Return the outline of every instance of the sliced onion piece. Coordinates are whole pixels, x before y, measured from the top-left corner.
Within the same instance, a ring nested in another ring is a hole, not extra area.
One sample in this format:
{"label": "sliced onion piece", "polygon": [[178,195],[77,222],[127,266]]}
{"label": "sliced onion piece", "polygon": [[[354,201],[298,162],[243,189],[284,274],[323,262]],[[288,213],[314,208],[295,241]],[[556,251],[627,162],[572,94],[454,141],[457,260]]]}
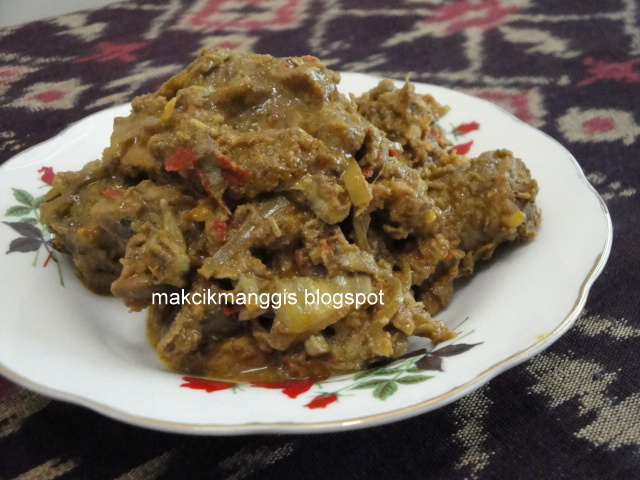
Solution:
{"label": "sliced onion piece", "polygon": [[227,184],[223,176],[220,168],[208,159],[199,161],[200,168],[196,170],[204,189],[209,197],[217,202],[226,212],[230,214],[230,212],[223,200],[223,194],[227,187]]}
{"label": "sliced onion piece", "polygon": [[264,220],[275,214],[284,207],[289,204],[288,200],[282,196],[278,196],[260,205],[257,210],[257,214],[252,214],[248,216],[239,228],[232,233],[225,244],[217,250],[215,254],[205,260],[203,265],[198,272],[206,278],[210,278],[216,275],[216,272],[224,266],[232,266],[234,262],[234,258],[240,252],[246,251],[251,245],[252,236],[257,226],[261,224]]}
{"label": "sliced onion piece", "polygon": [[357,207],[366,207],[372,199],[372,195],[370,187],[365,178],[359,165],[353,157],[349,157],[347,160],[347,167],[342,177],[342,179],[346,187],[352,202]]}
{"label": "sliced onion piece", "polygon": [[[344,194],[344,191],[340,185],[336,184],[329,186],[325,178],[324,181],[316,176],[307,175],[296,182],[292,189],[301,191],[305,197],[312,211],[323,221],[330,224],[335,224],[340,222],[346,218],[349,213],[351,206],[345,194],[344,203],[338,198],[340,193]],[[335,189],[342,189],[336,194]]]}
{"label": "sliced onion piece", "polygon": [[367,235],[371,219],[370,214],[368,213],[361,213],[363,214],[353,216],[354,237],[356,245],[362,250],[368,252],[372,251],[370,245],[368,241]]}
{"label": "sliced onion piece", "polygon": [[[355,295],[360,293],[366,296],[373,291],[371,279],[367,274],[343,276],[330,278],[295,277],[274,280],[275,293],[293,292],[296,296],[297,302],[293,304],[284,304],[275,311],[274,331],[278,332],[299,334],[304,332],[315,333],[338,321],[356,308],[355,301]],[[350,296],[353,301],[348,306]],[[318,294],[322,300],[318,303]],[[328,304],[322,303],[323,298]]]}

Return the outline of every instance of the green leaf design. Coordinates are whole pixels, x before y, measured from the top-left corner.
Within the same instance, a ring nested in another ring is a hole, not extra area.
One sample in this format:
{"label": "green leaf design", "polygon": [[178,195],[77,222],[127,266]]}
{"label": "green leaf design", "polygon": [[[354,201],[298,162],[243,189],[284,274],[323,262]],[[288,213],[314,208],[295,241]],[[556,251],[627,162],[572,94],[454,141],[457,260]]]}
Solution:
{"label": "green leaf design", "polygon": [[414,366],[412,367],[411,367],[406,370],[408,374],[409,373],[422,373],[425,371],[415,366]]}
{"label": "green leaf design", "polygon": [[[44,237],[50,232],[40,223],[38,216],[38,210],[43,202],[46,195],[41,195],[36,197],[24,189],[16,188],[12,188],[13,196],[20,205],[14,205],[8,208],[3,216],[8,217],[21,217],[19,221],[1,222],[11,228],[21,236],[16,238],[10,242],[9,249],[4,253],[9,254],[15,252],[27,253],[31,252],[35,252],[32,265],[35,266],[38,259],[38,255],[42,246],[49,252],[49,256],[42,266],[46,266],[51,259],[57,267],[60,285],[64,287],[64,282],[61,269],[60,264],[56,257],[51,250],[52,248],[52,240]],[[45,184],[40,187],[41,188],[50,186]]]}
{"label": "green leaf design", "polygon": [[385,400],[396,392],[398,388],[396,381],[392,380],[384,380],[381,384],[377,386],[373,392],[374,397],[381,400]]}
{"label": "green leaf design", "polygon": [[384,368],[380,368],[359,372],[354,376],[354,380],[358,380],[362,378],[376,376],[382,376],[389,375],[402,372],[403,370],[392,368],[386,368],[382,367]]}
{"label": "green leaf design", "polygon": [[31,194],[24,190],[16,188],[12,188],[13,194],[15,199],[20,203],[29,207],[33,207],[35,203],[35,199]]}
{"label": "green leaf design", "polygon": [[42,203],[44,199],[45,195],[42,195],[36,198],[35,199],[33,204],[34,208],[39,208]]}
{"label": "green leaf design", "polygon": [[16,206],[9,207],[5,213],[5,216],[22,216],[30,214],[33,208],[20,205],[16,205]]}
{"label": "green leaf design", "polygon": [[374,375],[375,374],[374,372],[378,369],[375,369],[371,370],[367,370],[361,371],[355,374],[353,379],[355,380],[359,380],[359,379]]}
{"label": "green leaf design", "polygon": [[432,376],[418,375],[409,375],[411,376],[407,376],[397,379],[396,381],[401,384],[408,385],[420,383],[428,380],[434,377]]}
{"label": "green leaf design", "polygon": [[402,370],[395,368],[384,368],[379,370],[372,374],[372,376],[382,376],[389,375],[402,372],[404,370]]}
{"label": "green leaf design", "polygon": [[380,385],[387,382],[388,380],[379,379],[375,379],[373,380],[365,381],[365,382],[358,384],[357,384],[353,387],[351,387],[355,390],[366,389],[371,388],[375,388]]}

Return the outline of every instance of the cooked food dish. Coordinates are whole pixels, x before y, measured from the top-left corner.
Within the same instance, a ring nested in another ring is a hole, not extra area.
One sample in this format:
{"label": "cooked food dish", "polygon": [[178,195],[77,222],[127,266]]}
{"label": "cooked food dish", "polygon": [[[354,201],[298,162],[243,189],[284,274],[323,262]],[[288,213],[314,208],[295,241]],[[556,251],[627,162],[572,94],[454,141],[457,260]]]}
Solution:
{"label": "cooked food dish", "polygon": [[532,240],[541,217],[535,203],[537,185],[524,163],[505,150],[487,152],[472,160],[447,149],[450,145],[435,123],[447,110],[429,95],[418,95],[409,81],[400,89],[387,79],[358,98],[338,93],[339,76],[313,57],[287,58],[234,53],[223,49],[203,49],[194,62],[154,93],[134,98],[130,116],[116,119],[110,145],[101,156],[78,172],[59,173],[41,208],[41,218],[54,235],[54,248],[70,255],[83,283],[94,292],[116,295],[132,310],[147,309],[147,338],[166,364],[179,372],[224,379],[271,381],[322,377],[355,371],[406,352],[410,335],[420,335],[438,343],[454,336],[447,326],[431,317],[448,304],[456,277],[473,273],[476,261],[489,258],[501,242]]}

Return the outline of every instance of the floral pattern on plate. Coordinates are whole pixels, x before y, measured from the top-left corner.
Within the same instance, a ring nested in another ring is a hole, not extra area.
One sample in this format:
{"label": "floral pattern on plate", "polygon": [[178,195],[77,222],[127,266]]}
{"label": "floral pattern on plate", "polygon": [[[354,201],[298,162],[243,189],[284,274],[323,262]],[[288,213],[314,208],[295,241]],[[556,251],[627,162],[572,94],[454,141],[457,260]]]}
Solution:
{"label": "floral pattern on plate", "polygon": [[[35,252],[32,265],[36,267],[43,246],[47,255],[42,265],[46,268],[52,259],[57,266],[60,284],[64,287],[64,281],[61,269],[56,254],[53,250],[51,236],[40,220],[39,209],[45,195],[35,196],[22,188],[12,188],[13,196],[17,203],[9,207],[4,213],[4,217],[19,217],[18,221],[2,221],[20,235],[11,241],[6,254],[17,252],[26,253]],[[55,174],[52,167],[44,166],[37,170],[41,174],[40,179],[43,183],[40,188],[51,187]]]}
{"label": "floral pattern on plate", "polygon": [[[235,393],[246,391],[244,387],[277,389],[290,398],[295,399],[315,387],[320,390],[316,394],[304,407],[311,409],[324,408],[343,397],[352,396],[357,393],[369,391],[373,397],[379,400],[385,400],[395,394],[401,387],[418,384],[434,378],[434,375],[425,375],[429,371],[443,371],[443,358],[462,354],[483,342],[471,344],[457,343],[450,344],[442,347],[429,349],[423,348],[410,352],[385,365],[375,367],[353,374],[343,386],[345,377],[317,381],[309,380],[274,382],[262,382],[238,383],[185,376],[180,386],[209,393],[225,390],[229,390]],[[473,332],[472,330],[456,339],[460,340]],[[332,388],[333,384],[338,382],[342,385],[338,388]]]}

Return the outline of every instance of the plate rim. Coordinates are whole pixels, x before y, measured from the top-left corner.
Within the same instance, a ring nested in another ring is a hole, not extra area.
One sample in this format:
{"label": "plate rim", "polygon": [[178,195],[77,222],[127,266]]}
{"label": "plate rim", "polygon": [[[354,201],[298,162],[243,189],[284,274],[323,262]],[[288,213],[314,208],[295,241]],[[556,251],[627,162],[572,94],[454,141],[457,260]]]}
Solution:
{"label": "plate rim", "polygon": [[[501,360],[482,371],[473,378],[446,391],[437,396],[414,404],[384,412],[347,419],[312,422],[254,422],[225,425],[221,424],[196,424],[155,419],[128,413],[82,395],[67,393],[62,390],[40,384],[12,371],[0,361],[0,374],[27,389],[50,398],[85,407],[113,419],[137,426],[165,432],[201,435],[239,435],[275,433],[290,434],[342,431],[373,427],[419,415],[451,403],[471,392],[466,391],[475,386],[480,387],[501,373],[524,362],[551,345],[561,337],[577,319],[585,304],[591,287],[603,270],[612,248],[613,228],[610,213],[604,201],[587,178],[576,158],[565,146],[548,134],[519,119],[509,112],[488,101],[448,87],[422,82],[411,82],[422,87],[448,91],[470,98],[483,104],[484,108],[494,109],[516,123],[543,135],[563,150],[577,172],[581,182],[598,201],[605,221],[606,235],[600,251],[580,286],[576,300],[564,319],[548,334],[532,345]],[[27,153],[63,135],[79,124],[93,118],[130,105],[125,103],[100,110],[75,121],[53,136],[16,154],[0,165],[0,170],[16,163]],[[357,72],[340,72],[341,80],[347,77],[381,80],[386,77]],[[403,85],[403,81],[392,79],[396,85]]]}

